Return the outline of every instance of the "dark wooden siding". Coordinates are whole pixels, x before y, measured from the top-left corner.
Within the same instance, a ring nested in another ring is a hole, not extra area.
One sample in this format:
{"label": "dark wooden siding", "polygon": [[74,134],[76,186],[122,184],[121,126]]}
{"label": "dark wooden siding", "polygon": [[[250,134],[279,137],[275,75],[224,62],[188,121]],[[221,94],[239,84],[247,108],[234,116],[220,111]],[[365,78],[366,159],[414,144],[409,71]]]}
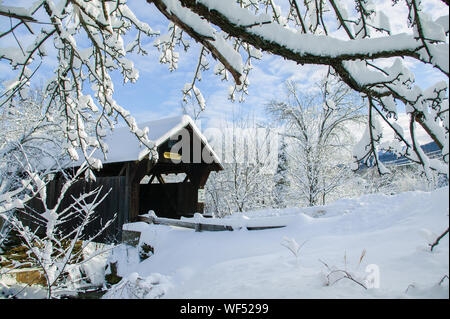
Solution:
{"label": "dark wooden siding", "polygon": [[[94,240],[97,242],[112,242],[121,240],[122,229],[122,225],[128,221],[128,201],[124,199],[126,177],[122,176],[114,177],[98,177],[95,182],[88,182],[81,180],[77,182],[69,188],[65,195],[59,208],[58,213],[62,211],[73,203],[72,196],[77,197],[81,194],[90,192],[101,186],[100,199],[109,191],[107,197],[97,206],[95,215],[96,217],[85,229],[84,233],[85,238],[97,234],[107,221],[113,219],[115,214],[117,215],[113,223],[99,236]],[[53,208],[59,196],[63,183],[62,179],[56,179],[47,184],[47,204],[49,208]],[[37,198],[29,202],[27,212],[40,219],[39,214],[43,213],[43,205]],[[36,222],[34,218],[21,214],[24,223],[34,229],[38,228],[39,233],[43,233],[45,230],[42,224]],[[80,219],[75,219],[62,225],[61,229],[63,233],[67,233],[79,224]],[[93,196],[88,199],[88,202],[93,201]]]}
{"label": "dark wooden siding", "polygon": [[182,216],[192,216],[197,211],[197,187],[192,183],[187,182],[183,183],[150,184],[140,185],[140,195],[139,210],[140,214],[146,214],[149,210],[153,210],[158,215],[156,216],[171,218],[179,218]]}

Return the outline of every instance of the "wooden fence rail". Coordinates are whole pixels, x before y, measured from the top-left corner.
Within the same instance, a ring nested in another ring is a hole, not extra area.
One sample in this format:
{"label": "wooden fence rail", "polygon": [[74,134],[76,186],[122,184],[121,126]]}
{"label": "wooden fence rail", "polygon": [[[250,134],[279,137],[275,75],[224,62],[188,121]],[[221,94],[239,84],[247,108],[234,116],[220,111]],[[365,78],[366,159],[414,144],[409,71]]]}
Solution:
{"label": "wooden fence rail", "polygon": [[[192,220],[181,220],[177,219],[165,218],[155,216],[147,215],[138,216],[138,220],[144,222],[151,224],[157,224],[173,226],[195,229],[195,231],[232,231],[236,229],[241,229],[228,225],[218,224],[214,224],[210,222],[203,222],[198,219],[192,218]],[[284,227],[287,225],[275,225],[271,226],[263,225],[260,226],[254,225],[252,226],[243,226],[250,230],[258,230],[278,228]]]}

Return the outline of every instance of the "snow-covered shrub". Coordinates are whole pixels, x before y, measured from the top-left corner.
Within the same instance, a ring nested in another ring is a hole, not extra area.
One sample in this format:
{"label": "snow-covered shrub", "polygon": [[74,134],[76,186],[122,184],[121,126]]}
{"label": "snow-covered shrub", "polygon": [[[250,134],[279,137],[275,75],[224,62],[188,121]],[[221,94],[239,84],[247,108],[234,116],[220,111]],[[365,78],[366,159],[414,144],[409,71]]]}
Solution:
{"label": "snow-covered shrub", "polygon": [[[66,193],[86,171],[86,163],[85,161],[71,177],[67,176],[56,202],[52,207],[47,203],[47,190],[46,183],[38,172],[34,172],[29,164],[26,171],[29,181],[26,187],[31,196],[39,200],[43,207],[40,213],[26,211],[24,201],[16,199],[13,207],[22,209],[25,215],[33,218],[32,222],[43,228],[45,233],[39,233],[24,223],[23,219],[15,213],[9,213],[10,209],[0,206],[0,217],[5,219],[19,236],[35,266],[39,268],[45,278],[48,298],[53,298],[54,287],[66,287],[67,272],[73,268],[82,265],[96,256],[103,253],[103,251],[96,251],[87,258],[83,258],[82,254],[93,241],[113,222],[114,218],[105,222],[95,234],[88,237],[83,233],[86,227],[97,218],[96,209],[109,193],[101,196],[101,187],[87,193],[83,193],[78,196],[72,196],[72,202],[65,208],[62,204]],[[73,227],[70,231],[63,232],[62,228],[65,223],[74,220]],[[90,268],[85,268],[88,273]]]}
{"label": "snow-covered shrub", "polygon": [[444,298],[448,299],[449,293],[449,277],[446,275],[437,283],[425,285],[424,284],[412,283],[406,288],[404,293],[407,297],[414,298],[429,298],[433,299]]}
{"label": "snow-covered shrub", "polygon": [[350,280],[365,289],[374,288],[379,288],[379,269],[377,265],[373,264],[367,265],[363,271],[361,271],[360,266],[366,254],[366,250],[363,250],[359,258],[357,265],[352,269],[348,269],[349,265],[347,263],[347,254],[344,255],[344,267],[330,266],[324,262],[320,260],[321,263],[326,267],[327,271],[320,274],[322,279],[325,286],[331,286],[344,279]]}
{"label": "snow-covered shrub", "polygon": [[108,291],[102,298],[105,299],[155,299],[164,296],[171,285],[170,281],[167,277],[157,273],[152,274],[146,277],[141,277],[138,273],[134,272],[125,277],[117,284],[111,287]]}
{"label": "snow-covered shrub", "polygon": [[425,191],[431,191],[444,186],[448,185],[448,180],[445,175],[433,171],[426,174],[421,166],[417,164],[411,163],[410,164],[401,166],[389,166],[390,174],[379,175],[376,168],[368,168],[356,173],[360,179],[358,190],[361,194],[378,193],[391,194],[395,194],[408,191],[414,191],[418,190]]}
{"label": "snow-covered shrub", "polygon": [[299,258],[299,254],[301,249],[306,242],[305,240],[302,244],[298,244],[294,238],[290,238],[285,236],[283,239],[283,242],[282,240],[281,245],[285,247],[295,256],[297,262],[298,264]]}
{"label": "snow-covered shrub", "polygon": [[96,243],[89,243],[83,252],[83,258],[87,261],[73,267],[68,267],[68,279],[65,284],[72,289],[81,289],[85,287],[93,287],[91,286],[101,287],[105,285],[105,271],[110,250],[105,245]]}

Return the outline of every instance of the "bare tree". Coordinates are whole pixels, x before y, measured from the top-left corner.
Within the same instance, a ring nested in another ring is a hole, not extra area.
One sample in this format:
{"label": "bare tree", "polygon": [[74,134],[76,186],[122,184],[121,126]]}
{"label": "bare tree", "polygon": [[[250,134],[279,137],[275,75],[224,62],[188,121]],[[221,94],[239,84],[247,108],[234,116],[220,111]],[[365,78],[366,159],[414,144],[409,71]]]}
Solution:
{"label": "bare tree", "polygon": [[277,121],[283,121],[285,128],[283,134],[288,141],[290,147],[287,153],[290,160],[289,173],[293,182],[292,189],[296,194],[301,194],[300,198],[310,206],[326,203],[326,196],[334,191],[344,183],[351,173],[349,166],[351,159],[348,155],[351,144],[351,135],[348,124],[358,124],[364,120],[363,105],[346,85],[327,77],[319,86],[318,94],[302,94],[292,82],[286,83],[287,97],[285,101],[273,101],[267,105],[267,110]]}
{"label": "bare tree", "polygon": [[269,130],[258,126],[253,118],[239,117],[234,119],[229,126],[222,129],[222,136],[215,143],[215,150],[221,149],[224,171],[211,176],[208,180],[206,187],[208,195],[207,200],[211,210],[217,215],[221,216],[235,212],[240,212],[273,206],[272,192],[276,161],[277,140],[275,135]]}
{"label": "bare tree", "polygon": [[[26,195],[23,183],[27,174],[23,167],[28,161],[36,173],[41,172],[42,176],[57,172],[66,164],[68,159],[61,146],[65,140],[61,125],[64,120],[58,113],[53,115],[44,109],[45,99],[40,89],[29,90],[26,100],[16,96],[11,102],[0,114],[0,203],[10,203],[15,199],[23,199],[22,195]],[[0,232],[0,238],[5,239],[9,227],[8,223],[3,223]],[[12,208],[9,213],[13,212]]]}
{"label": "bare tree", "polygon": [[[434,247],[437,246],[442,238],[449,233],[449,229],[447,226],[447,229],[440,235],[439,235],[433,243],[429,244],[431,252],[432,250],[433,252]],[[444,278],[440,281],[442,282]],[[447,278],[448,280],[448,275]]]}
{"label": "bare tree", "polygon": [[25,100],[18,97],[14,98],[9,105],[1,110],[0,117],[0,181],[1,189],[10,189],[14,183],[19,182],[22,169],[21,162],[16,159],[22,159],[24,153],[34,166],[39,165],[40,170],[47,167],[60,168],[67,157],[62,151],[61,145],[65,140],[61,125],[64,121],[60,114],[53,114],[47,113],[44,106],[45,102],[45,97],[40,89],[32,89]]}
{"label": "bare tree", "polygon": [[[72,196],[72,203],[66,207],[62,206],[63,200],[71,186],[83,176],[87,167],[85,162],[73,176],[65,181],[59,196],[54,206],[50,207],[47,203],[47,194],[46,181],[33,171],[31,166],[28,162],[25,170],[30,179],[27,188],[30,194],[30,198],[38,198],[43,207],[43,212],[34,212],[28,208],[27,203],[17,200],[14,204],[16,210],[20,210],[21,214],[17,212],[10,214],[5,209],[6,205],[0,206],[0,217],[5,220],[18,235],[27,248],[35,266],[41,270],[45,278],[48,298],[54,298],[54,288],[66,284],[64,277],[71,268],[77,267],[89,260],[83,258],[83,252],[87,246],[107,228],[115,219],[108,220],[96,234],[88,237],[84,234],[85,228],[98,217],[95,213],[97,207],[110,192],[100,197],[101,187],[76,197]],[[71,230],[64,229],[64,225],[68,223],[73,224]],[[31,221],[31,225],[24,222],[24,216]],[[89,259],[105,252],[101,251],[89,257]],[[81,247],[75,250],[75,246],[81,241]],[[39,228],[44,229],[44,233],[39,232]]]}
{"label": "bare tree", "polygon": [[[72,177],[65,169],[69,159],[62,146],[66,138],[60,128],[65,119],[57,113],[53,115],[45,109],[46,98],[40,90],[34,89],[29,92],[26,98],[15,97],[9,105],[1,114],[0,129],[0,199],[1,240],[6,238],[6,232],[12,230],[27,248],[34,265],[40,269],[45,277],[49,298],[54,297],[53,288],[66,283],[66,274],[71,268],[78,267],[87,260],[83,260],[83,251],[96,237],[86,238],[82,231],[98,217],[95,213],[97,206],[107,194],[100,196],[101,189],[96,189],[90,192],[72,198],[72,203],[67,207],[62,207],[63,199],[67,201],[67,190],[81,178],[91,178],[85,161]],[[66,180],[55,205],[50,207],[47,200],[47,184],[57,174]],[[29,203],[39,201],[42,211],[34,212]],[[74,228],[69,232],[63,232],[64,225],[70,223]],[[111,224],[112,220],[106,223],[104,229],[99,229],[99,234]],[[9,267],[1,273],[12,271]],[[80,248],[78,243],[84,240]],[[44,233],[38,230],[45,229]]]}

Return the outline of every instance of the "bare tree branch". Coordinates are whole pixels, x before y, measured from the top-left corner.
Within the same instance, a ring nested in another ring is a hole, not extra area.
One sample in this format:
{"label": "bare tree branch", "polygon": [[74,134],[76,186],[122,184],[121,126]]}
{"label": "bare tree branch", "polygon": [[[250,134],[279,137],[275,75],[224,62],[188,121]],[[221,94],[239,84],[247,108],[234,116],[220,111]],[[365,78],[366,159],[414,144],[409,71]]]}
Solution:
{"label": "bare tree branch", "polygon": [[[449,233],[449,229],[448,227],[446,231],[445,231],[439,236],[437,238],[431,245],[430,243],[430,250],[433,251],[434,247],[437,246],[442,238]],[[448,277],[447,278],[448,280]]]}

